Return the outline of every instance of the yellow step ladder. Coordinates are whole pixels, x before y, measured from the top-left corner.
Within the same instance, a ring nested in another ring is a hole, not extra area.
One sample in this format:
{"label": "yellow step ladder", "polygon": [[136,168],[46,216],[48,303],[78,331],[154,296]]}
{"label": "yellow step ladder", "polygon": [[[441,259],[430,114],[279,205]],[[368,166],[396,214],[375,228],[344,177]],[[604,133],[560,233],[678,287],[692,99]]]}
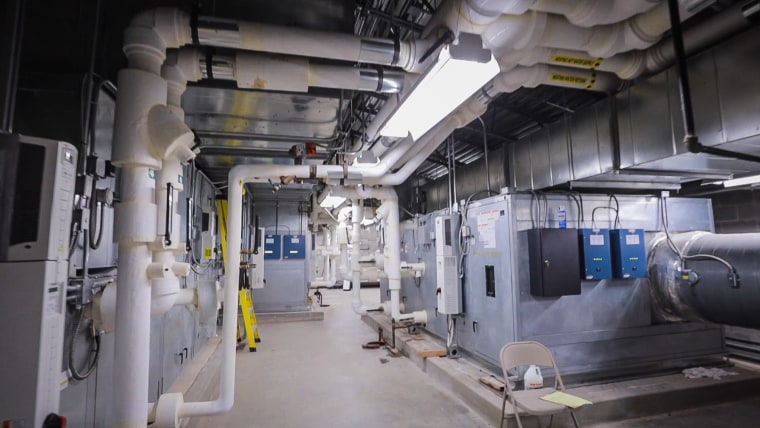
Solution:
{"label": "yellow step ladder", "polygon": [[[243,317],[245,333],[249,347],[250,352],[256,352],[256,344],[261,341],[250,288],[241,286],[239,292],[239,304]],[[217,204],[220,221],[219,221],[222,249],[222,255],[224,261],[228,256],[226,251],[227,247],[227,222],[228,204],[226,200],[218,200]],[[243,340],[241,328],[238,328],[238,341]],[[228,275],[236,273],[227,272]]]}

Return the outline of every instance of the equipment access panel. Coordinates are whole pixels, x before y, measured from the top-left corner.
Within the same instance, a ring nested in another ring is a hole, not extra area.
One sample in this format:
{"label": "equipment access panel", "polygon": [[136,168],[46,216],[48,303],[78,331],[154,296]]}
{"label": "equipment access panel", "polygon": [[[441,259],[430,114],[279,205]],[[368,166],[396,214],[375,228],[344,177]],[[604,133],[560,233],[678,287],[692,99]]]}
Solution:
{"label": "equipment access panel", "polygon": [[577,229],[529,229],[528,235],[531,295],[538,297],[557,297],[567,295],[577,295],[581,293],[581,277]]}
{"label": "equipment access panel", "polygon": [[264,260],[281,259],[281,236],[276,234],[272,235],[265,235],[264,244]]}
{"label": "equipment access panel", "polygon": [[284,235],[283,250],[283,259],[305,259],[306,255],[306,239],[305,235]]}

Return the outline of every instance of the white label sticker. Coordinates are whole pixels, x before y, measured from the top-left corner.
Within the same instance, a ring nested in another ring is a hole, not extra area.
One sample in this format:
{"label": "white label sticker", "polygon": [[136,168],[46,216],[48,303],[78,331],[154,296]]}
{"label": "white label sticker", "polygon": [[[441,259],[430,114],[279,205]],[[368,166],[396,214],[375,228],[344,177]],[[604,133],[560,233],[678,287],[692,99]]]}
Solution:
{"label": "white label sticker", "polygon": [[589,234],[590,241],[590,245],[595,246],[601,246],[605,245],[604,235],[600,234],[591,234],[590,236]]}
{"label": "white label sticker", "polygon": [[274,238],[266,238],[265,241],[266,244],[274,244]]}
{"label": "white label sticker", "polygon": [[626,237],[626,245],[639,245],[640,243],[640,239],[638,234],[627,234]]}
{"label": "white label sticker", "polygon": [[300,242],[300,238],[296,237],[294,237],[291,239],[291,243],[296,244]]}

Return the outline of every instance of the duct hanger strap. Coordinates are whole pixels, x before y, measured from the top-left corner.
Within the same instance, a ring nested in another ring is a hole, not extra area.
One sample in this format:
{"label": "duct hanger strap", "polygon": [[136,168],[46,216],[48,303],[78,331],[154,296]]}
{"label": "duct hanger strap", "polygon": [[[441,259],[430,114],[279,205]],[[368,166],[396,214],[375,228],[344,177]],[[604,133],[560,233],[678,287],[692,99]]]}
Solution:
{"label": "duct hanger strap", "polygon": [[695,132],[694,120],[686,59],[686,55],[683,40],[683,35],[679,12],[679,4],[678,0],[668,0],[669,14],[671,26],[671,33],[674,49],[679,77],[679,86],[684,127],[685,132],[684,143],[690,151],[698,147],[702,147]]}

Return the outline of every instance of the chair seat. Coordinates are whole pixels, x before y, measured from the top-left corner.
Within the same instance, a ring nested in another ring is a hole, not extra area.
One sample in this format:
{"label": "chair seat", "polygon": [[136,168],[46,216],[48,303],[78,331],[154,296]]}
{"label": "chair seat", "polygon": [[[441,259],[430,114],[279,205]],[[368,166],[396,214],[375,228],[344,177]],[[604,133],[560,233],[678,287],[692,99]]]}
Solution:
{"label": "chair seat", "polygon": [[519,409],[535,415],[546,415],[558,413],[566,410],[570,410],[566,406],[540,399],[540,397],[550,394],[556,391],[552,388],[541,388],[528,390],[514,391],[512,393]]}

